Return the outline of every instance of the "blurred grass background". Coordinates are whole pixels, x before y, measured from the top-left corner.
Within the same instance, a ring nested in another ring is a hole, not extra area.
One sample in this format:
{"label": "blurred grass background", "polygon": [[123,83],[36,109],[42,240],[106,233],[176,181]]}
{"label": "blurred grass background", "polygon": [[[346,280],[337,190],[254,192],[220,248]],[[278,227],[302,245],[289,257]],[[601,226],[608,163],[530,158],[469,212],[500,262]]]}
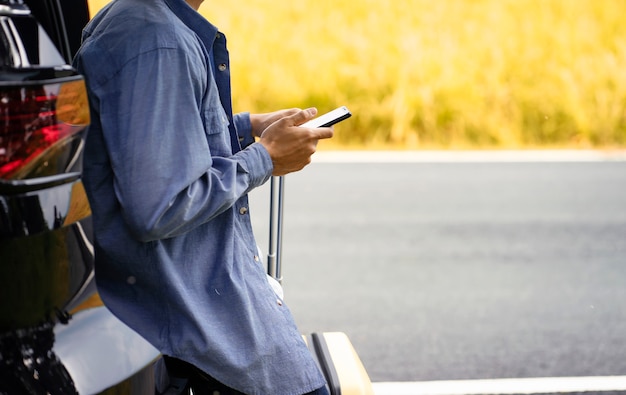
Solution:
{"label": "blurred grass background", "polygon": [[[219,3],[206,0],[199,11],[227,35],[231,56],[235,111],[265,112],[281,108],[316,106],[321,112],[346,104],[354,114],[351,119],[335,127],[336,137],[319,148],[380,149],[466,149],[581,148],[626,149],[626,22],[626,0],[410,0],[398,1],[362,0],[358,1],[302,0],[283,2],[264,0],[245,0]],[[93,12],[109,1],[89,0]]]}

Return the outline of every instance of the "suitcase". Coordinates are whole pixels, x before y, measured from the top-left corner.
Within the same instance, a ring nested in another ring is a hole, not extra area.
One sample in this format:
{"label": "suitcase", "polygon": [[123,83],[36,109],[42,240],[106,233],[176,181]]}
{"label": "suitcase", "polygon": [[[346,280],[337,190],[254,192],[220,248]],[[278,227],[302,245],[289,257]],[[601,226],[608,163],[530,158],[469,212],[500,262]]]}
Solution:
{"label": "suitcase", "polygon": [[346,334],[342,332],[323,332],[321,333],[312,333],[304,337],[308,347],[319,366],[325,377],[330,395],[374,395],[373,387],[368,375],[360,359]]}
{"label": "suitcase", "polygon": [[[314,332],[303,337],[310,351],[326,379],[330,395],[374,395],[372,383],[357,353],[347,335],[342,332]],[[267,264],[269,276],[282,283],[282,264],[281,260],[284,192],[284,176],[270,178],[270,221],[268,259]]]}

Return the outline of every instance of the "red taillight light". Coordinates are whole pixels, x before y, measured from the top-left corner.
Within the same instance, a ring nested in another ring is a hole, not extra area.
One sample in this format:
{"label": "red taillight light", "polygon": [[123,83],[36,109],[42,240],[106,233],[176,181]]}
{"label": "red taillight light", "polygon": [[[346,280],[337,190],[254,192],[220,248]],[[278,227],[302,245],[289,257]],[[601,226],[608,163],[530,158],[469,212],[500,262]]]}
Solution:
{"label": "red taillight light", "polygon": [[89,109],[85,85],[83,79],[60,82],[43,84],[0,87],[0,179],[18,179],[31,172],[31,168],[38,165],[38,159],[44,157],[47,151],[85,129],[89,122]]}

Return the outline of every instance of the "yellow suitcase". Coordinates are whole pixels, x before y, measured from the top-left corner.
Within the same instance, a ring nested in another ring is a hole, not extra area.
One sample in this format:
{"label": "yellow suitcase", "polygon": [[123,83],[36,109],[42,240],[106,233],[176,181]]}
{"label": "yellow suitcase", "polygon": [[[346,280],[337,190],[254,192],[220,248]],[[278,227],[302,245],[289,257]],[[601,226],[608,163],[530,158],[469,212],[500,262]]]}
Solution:
{"label": "yellow suitcase", "polygon": [[306,342],[309,349],[316,360],[327,381],[329,391],[331,395],[374,395],[372,384],[368,375],[357,353],[347,335],[342,332],[323,332],[321,333],[314,333],[304,336]]}

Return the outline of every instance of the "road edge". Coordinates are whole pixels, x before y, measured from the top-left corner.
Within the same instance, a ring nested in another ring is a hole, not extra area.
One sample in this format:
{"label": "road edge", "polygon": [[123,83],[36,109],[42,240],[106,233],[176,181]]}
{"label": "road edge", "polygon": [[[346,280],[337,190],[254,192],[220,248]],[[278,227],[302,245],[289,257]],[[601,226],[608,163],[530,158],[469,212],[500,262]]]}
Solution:
{"label": "road edge", "polygon": [[453,151],[442,150],[440,151],[318,151],[312,158],[312,162],[323,163],[413,163],[478,162],[608,162],[626,162],[626,150],[535,150]]}

